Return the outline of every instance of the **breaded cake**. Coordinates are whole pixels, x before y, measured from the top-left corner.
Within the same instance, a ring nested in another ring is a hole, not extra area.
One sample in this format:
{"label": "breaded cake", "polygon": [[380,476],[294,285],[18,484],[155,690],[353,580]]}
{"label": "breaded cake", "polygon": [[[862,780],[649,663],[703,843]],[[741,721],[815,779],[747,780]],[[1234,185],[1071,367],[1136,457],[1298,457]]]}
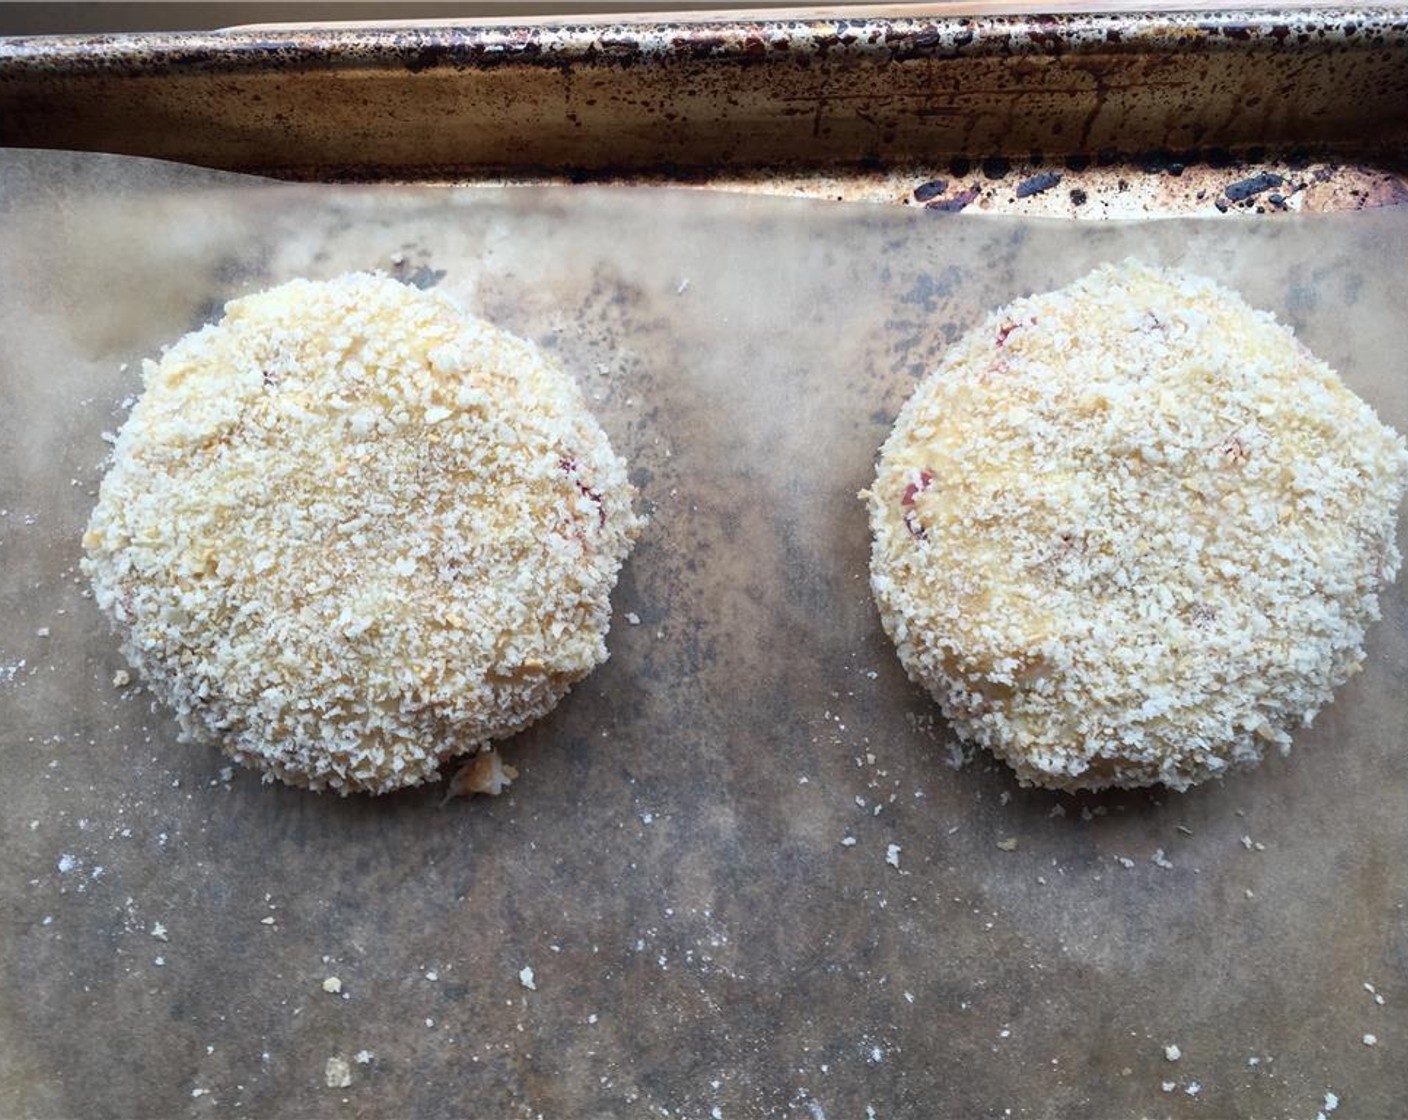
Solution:
{"label": "breaded cake", "polygon": [[298,280],[229,303],[221,320],[182,339],[144,369],[145,390],[122,429],[83,542],[96,600],[114,623],[125,654],[152,692],[171,707],[186,738],[217,743],[233,757],[293,786],[379,793],[435,779],[443,763],[519,731],[551,710],[572,685],[605,660],[610,592],[639,527],[625,470],[571,377],[532,345],[467,314],[450,300],[373,274],[351,274],[326,282]]}
{"label": "breaded cake", "polygon": [[1408,476],[1405,442],[1272,316],[1208,279],[1128,263],[1105,266],[1062,290],[1015,301],[961,339],[906,403],[883,450],[868,498],[873,535],[872,586],[882,620],[909,675],[933,694],[958,734],[1010,763],[1022,783],[1071,790],[1161,783],[1179,790],[1260,758],[1268,746],[1284,747],[1362,664],[1365,629],[1378,615],[1377,591],[1398,572],[1395,523]]}

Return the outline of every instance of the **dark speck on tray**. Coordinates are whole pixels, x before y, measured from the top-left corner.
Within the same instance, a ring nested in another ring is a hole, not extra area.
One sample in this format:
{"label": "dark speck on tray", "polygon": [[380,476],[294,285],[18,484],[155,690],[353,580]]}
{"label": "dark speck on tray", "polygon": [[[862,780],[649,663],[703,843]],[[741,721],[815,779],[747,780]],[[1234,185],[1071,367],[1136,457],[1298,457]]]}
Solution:
{"label": "dark speck on tray", "polygon": [[1140,153],[1135,162],[1139,169],[1147,173],[1156,174],[1169,167],[1171,160],[1171,154],[1165,150],[1155,150]]}
{"label": "dark speck on tray", "polygon": [[1041,193],[1054,187],[1060,183],[1062,176],[1057,172],[1046,171],[1033,176],[1018,184],[1015,191],[1017,199],[1026,198]]}
{"label": "dark speck on tray", "polygon": [[952,197],[936,199],[926,204],[926,209],[942,212],[954,212],[962,210],[976,198],[980,192],[977,187],[970,187],[961,191]]}
{"label": "dark speck on tray", "polygon": [[914,199],[919,202],[927,202],[941,195],[947,190],[948,184],[945,179],[935,179],[924,183],[915,188],[913,192]]}
{"label": "dark speck on tray", "polygon": [[1275,187],[1283,185],[1285,181],[1284,177],[1278,174],[1267,172],[1236,182],[1224,188],[1224,195],[1233,202],[1240,202]]}

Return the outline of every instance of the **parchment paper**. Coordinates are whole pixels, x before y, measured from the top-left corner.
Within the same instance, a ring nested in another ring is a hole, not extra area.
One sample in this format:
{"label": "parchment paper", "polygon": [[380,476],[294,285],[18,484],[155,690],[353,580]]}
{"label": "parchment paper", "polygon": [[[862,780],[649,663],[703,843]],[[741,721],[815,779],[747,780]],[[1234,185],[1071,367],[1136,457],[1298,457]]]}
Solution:
{"label": "parchment paper", "polygon": [[[1395,426],[1408,428],[1408,212],[1134,224],[1066,224],[649,190],[441,190],[281,185],[115,157],[9,152],[0,161],[0,729],[6,796],[0,838],[0,1113],[6,1116],[805,1117],[1071,1116],[1314,1117],[1333,1092],[1344,1117],[1393,1116],[1408,1098],[1408,750],[1408,608],[1400,586],[1386,594],[1365,667],[1285,759],[1184,795],[1156,791],[1080,798],[1022,789],[986,755],[965,760],[930,701],[904,678],[870,603],[863,487],[897,408],[945,345],[989,307],[1125,255],[1205,270],[1283,317]],[[262,784],[211,749],[177,745],[172,724],[139,687],[114,687],[122,662],[75,566],[110,433],[139,385],[139,360],[217,313],[224,299],[296,276],[327,276],[375,267],[450,290],[481,314],[548,347],[579,377],[632,472],[651,520],[616,592],[610,659],[547,720],[505,748],[522,777],[505,797],[439,804],[443,789],[343,800]],[[349,1063],[350,1087],[326,1087],[328,1058]]]}

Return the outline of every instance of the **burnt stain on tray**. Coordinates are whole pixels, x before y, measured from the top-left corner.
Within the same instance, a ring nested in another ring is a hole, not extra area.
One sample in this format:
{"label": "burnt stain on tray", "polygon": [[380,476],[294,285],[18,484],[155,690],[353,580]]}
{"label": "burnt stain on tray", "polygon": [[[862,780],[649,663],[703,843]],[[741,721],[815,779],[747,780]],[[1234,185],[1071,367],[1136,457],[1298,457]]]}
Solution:
{"label": "burnt stain on tray", "polygon": [[974,185],[963,189],[948,197],[935,199],[926,203],[926,209],[938,212],[957,212],[962,210],[979,197],[981,190]]}
{"label": "burnt stain on tray", "polygon": [[[1126,158],[1109,151],[1098,161],[1082,155],[1061,157],[1057,160],[1012,162],[1002,178],[963,181],[921,202],[913,192],[931,181],[919,173],[903,178],[905,194],[887,196],[896,201],[942,211],[976,208],[986,212],[1074,217],[1141,217],[1177,213],[1202,216],[1270,216],[1290,212],[1322,212],[1396,205],[1408,198],[1408,182],[1396,172],[1347,165],[1323,153],[1311,154],[1300,148],[1278,153],[1261,146],[1245,151],[1191,149]],[[1057,197],[1054,187],[1066,187]]]}
{"label": "burnt stain on tray", "polygon": [[1286,180],[1282,175],[1269,172],[1264,172],[1228,185],[1223,190],[1224,195],[1233,202],[1240,202],[1284,184]]}
{"label": "burnt stain on tray", "polygon": [[1048,171],[1039,173],[1019,183],[1015,189],[1015,194],[1018,199],[1022,199],[1041,193],[1058,185],[1062,179],[1062,175],[1057,172]]}
{"label": "burnt stain on tray", "polygon": [[934,179],[916,186],[912,193],[915,201],[926,203],[945,193],[949,187],[946,179]]}

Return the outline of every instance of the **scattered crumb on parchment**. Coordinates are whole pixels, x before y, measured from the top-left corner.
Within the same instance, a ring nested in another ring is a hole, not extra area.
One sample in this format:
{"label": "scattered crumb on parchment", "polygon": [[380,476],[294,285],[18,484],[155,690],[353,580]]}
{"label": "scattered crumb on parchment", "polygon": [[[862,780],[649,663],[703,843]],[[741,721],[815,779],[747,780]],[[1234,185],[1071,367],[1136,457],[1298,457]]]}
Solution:
{"label": "scattered crumb on parchment", "polygon": [[325,1083],[328,1088],[346,1088],[352,1084],[351,1069],[347,1061],[340,1056],[328,1058],[325,1067]]}
{"label": "scattered crumb on parchment", "polygon": [[516,768],[503,762],[497,751],[487,749],[481,751],[459,769],[451,779],[444,799],[481,794],[497,797],[519,776]]}

